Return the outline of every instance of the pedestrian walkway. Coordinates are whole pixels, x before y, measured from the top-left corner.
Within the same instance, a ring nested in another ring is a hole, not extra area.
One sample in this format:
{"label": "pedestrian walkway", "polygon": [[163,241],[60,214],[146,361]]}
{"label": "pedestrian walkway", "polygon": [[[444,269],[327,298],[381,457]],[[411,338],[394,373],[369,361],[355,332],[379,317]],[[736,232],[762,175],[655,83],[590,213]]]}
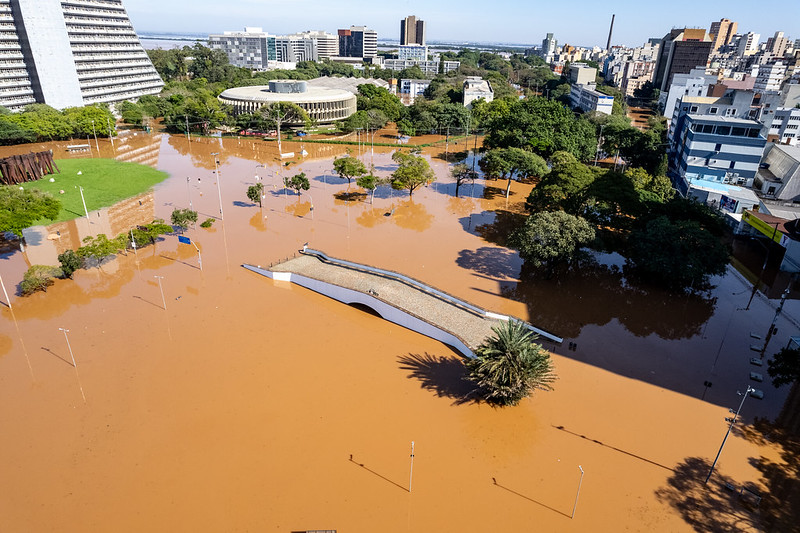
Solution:
{"label": "pedestrian walkway", "polygon": [[[515,318],[490,312],[407,276],[391,271],[330,257],[320,251],[305,248],[301,255],[264,269],[251,265],[242,265],[250,270],[279,281],[288,281],[305,287],[347,304],[360,304],[368,306],[385,319],[446,343],[469,358],[485,338],[493,334],[492,327],[500,321],[519,320]],[[562,342],[561,338],[526,323],[528,328],[543,338],[556,343]]]}

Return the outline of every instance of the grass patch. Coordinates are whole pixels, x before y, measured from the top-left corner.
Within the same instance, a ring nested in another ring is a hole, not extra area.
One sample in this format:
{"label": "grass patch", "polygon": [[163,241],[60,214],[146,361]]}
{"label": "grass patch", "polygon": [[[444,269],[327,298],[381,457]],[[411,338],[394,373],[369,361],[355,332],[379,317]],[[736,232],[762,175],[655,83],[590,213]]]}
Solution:
{"label": "grass patch", "polygon": [[[168,174],[148,166],[109,159],[67,159],[55,161],[62,173],[46,176],[40,180],[25,183],[20,185],[27,189],[38,189],[49,193],[62,202],[62,207],[57,219],[53,221],[37,221],[37,225],[70,220],[84,215],[83,205],[78,187],[83,187],[87,210],[91,211],[110,206],[122,200],[144,192],[167,178]],[[49,178],[54,178],[55,182],[50,182]],[[62,189],[65,194],[59,194]]]}

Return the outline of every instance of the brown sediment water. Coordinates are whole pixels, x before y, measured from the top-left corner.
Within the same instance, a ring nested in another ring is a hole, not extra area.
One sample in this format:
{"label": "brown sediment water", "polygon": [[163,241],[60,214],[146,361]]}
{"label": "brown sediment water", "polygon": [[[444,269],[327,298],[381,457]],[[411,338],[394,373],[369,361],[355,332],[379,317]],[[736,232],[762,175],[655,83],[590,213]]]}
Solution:
{"label": "brown sediment water", "polygon": [[[153,217],[168,219],[172,208],[193,206],[203,219],[216,218],[212,229],[191,228],[186,232],[203,253],[201,271],[194,246],[179,244],[173,236],[57,283],[46,292],[23,298],[12,296],[13,311],[0,307],[0,516],[7,531],[211,531],[336,529],[340,531],[484,531],[540,529],[546,531],[689,531],[736,518],[741,529],[760,530],[763,524],[721,486],[722,475],[738,487],[749,482],[770,490],[753,457],[781,461],[775,446],[734,434],[728,440],[709,490],[701,485],[727,428],[724,418],[748,382],[751,331],[767,330],[775,310],[759,297],[746,312],[747,287],[734,273],[715,280],[718,289],[703,297],[677,297],[627,284],[613,266],[587,268],[571,280],[519,280],[520,257],[495,242],[523,204],[530,185],[514,183],[510,199],[503,198],[504,182],[463,185],[457,198],[439,147],[425,150],[440,180],[413,193],[378,188],[374,199],[337,200],[349,185],[331,173],[331,158],[345,153],[347,146],[285,143],[283,150],[310,154],[280,163],[275,142],[142,135],[135,146],[172,176],[153,190],[152,202],[128,203],[122,225]],[[516,407],[501,409],[473,401],[456,353],[442,344],[296,286],[267,280],[240,267],[243,262],[265,266],[293,255],[305,242],[331,255],[404,273],[485,308],[521,317],[566,338],[563,346],[553,347],[558,379],[553,392],[539,392]],[[787,394],[764,381],[765,400],[746,399],[743,417],[776,416]],[[0,267],[8,289],[21,280],[30,253],[6,252]],[[386,176],[391,172],[391,148],[377,148],[356,155]],[[312,189],[299,195],[283,190],[280,179],[302,171],[311,179]],[[257,177],[266,184],[263,206],[253,205],[244,194]],[[782,315],[774,348],[786,342],[794,327],[790,312]],[[86,399],[84,403],[63,332],[66,328]],[[693,502],[711,517],[706,524],[688,508]],[[115,156],[114,148],[100,140],[101,155]],[[575,516],[571,518],[581,474],[585,470]],[[416,443],[411,479],[411,441]]]}

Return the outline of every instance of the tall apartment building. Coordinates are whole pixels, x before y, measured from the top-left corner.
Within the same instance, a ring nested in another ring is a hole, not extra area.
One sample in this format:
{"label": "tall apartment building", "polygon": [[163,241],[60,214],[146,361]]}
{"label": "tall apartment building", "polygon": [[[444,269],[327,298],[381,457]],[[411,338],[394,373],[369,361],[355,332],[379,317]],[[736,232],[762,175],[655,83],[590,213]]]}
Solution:
{"label": "tall apartment building", "polygon": [[400,21],[400,45],[410,45],[415,44],[424,46],[426,43],[426,22],[419,20],[414,16],[409,16]]}
{"label": "tall apartment building", "polygon": [[766,50],[775,58],[779,58],[783,57],[787,50],[793,47],[793,43],[790,39],[785,37],[783,32],[779,31],[774,34],[774,36],[767,39]]}
{"label": "tall apartment building", "polygon": [[654,78],[654,84],[660,91],[668,90],[675,74],[687,73],[698,67],[706,68],[712,49],[713,43],[704,29],[674,29],[662,39],[661,47],[656,64]]}
{"label": "tall apartment building", "polygon": [[739,47],[738,51],[739,55],[744,57],[752,55],[758,52],[758,47],[760,38],[760,34],[751,32],[749,32],[741,36],[739,43]]}
{"label": "tall apartment building", "polygon": [[716,51],[721,47],[729,44],[736,33],[738,28],[738,23],[725,18],[724,18],[717,22],[712,22],[709,33],[713,43],[712,51]]}
{"label": "tall apartment building", "polygon": [[305,31],[292,35],[295,37],[312,39],[316,41],[316,54],[318,59],[321,60],[339,56],[339,39],[337,35],[322,31]]}
{"label": "tall apartment building", "polygon": [[545,38],[542,42],[541,55],[546,61],[550,58],[556,53],[557,47],[557,41],[554,37],[554,33],[547,33]]}
{"label": "tall apartment building", "polygon": [[780,91],[786,73],[787,67],[783,61],[777,61],[775,62],[759,66],[758,73],[754,86],[754,90],[761,92],[766,91]]}
{"label": "tall apartment building", "polygon": [[275,43],[277,56],[277,60],[281,62],[289,62],[294,63],[302,61],[318,61],[317,46],[317,41],[313,38],[295,35],[289,35],[287,36],[279,36],[275,37]]}
{"label": "tall apartment building", "polygon": [[339,42],[339,55],[343,57],[357,57],[371,60],[377,56],[377,32],[364,26],[352,26],[348,29],[342,29],[338,30]]}
{"label": "tall apartment building", "polygon": [[14,111],[21,110],[26,104],[43,103],[59,109],[95,103],[111,103],[160,92],[163,83],[142,47],[120,0],[0,0],[0,64],[2,68],[0,79],[0,105]]}
{"label": "tall apartment building", "polygon": [[266,33],[260,27],[247,27],[241,32],[227,32],[209,35],[208,42],[210,48],[225,51],[231,65],[256,70],[267,70],[267,61],[277,61],[276,38]]}

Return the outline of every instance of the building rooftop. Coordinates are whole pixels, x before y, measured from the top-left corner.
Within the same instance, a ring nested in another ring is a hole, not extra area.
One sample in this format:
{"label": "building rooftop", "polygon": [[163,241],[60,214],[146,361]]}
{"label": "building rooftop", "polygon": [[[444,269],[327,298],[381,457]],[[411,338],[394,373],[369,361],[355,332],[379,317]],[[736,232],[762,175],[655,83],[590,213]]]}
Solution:
{"label": "building rooftop", "polygon": [[693,179],[690,184],[691,188],[724,194],[739,199],[753,200],[754,204],[758,204],[759,200],[758,196],[750,189],[730,184],[700,179]]}
{"label": "building rooftop", "polygon": [[325,76],[306,81],[309,88],[313,87],[331,89],[345,90],[354,94],[358,93],[357,85],[368,84],[389,89],[389,84],[385,80],[370,78],[354,78],[332,77]]}
{"label": "building rooftop", "polygon": [[732,105],[732,99],[727,97],[699,96],[685,96],[680,100],[684,103],[712,104],[728,105]]}
{"label": "building rooftop", "polygon": [[286,93],[271,92],[269,86],[260,86],[240,87],[228,89],[224,91],[220,94],[220,98],[232,100],[237,100],[268,103],[271,102],[337,102],[348,98],[352,98],[353,92],[342,89],[334,89],[308,85],[306,92]]}
{"label": "building rooftop", "polygon": [[708,122],[722,124],[754,126],[761,127],[761,125],[758,121],[750,119],[744,119],[733,117],[714,116],[708,115],[689,114],[686,116],[694,122]]}
{"label": "building rooftop", "polygon": [[773,146],[772,150],[778,149],[796,161],[800,163],[800,146],[795,146],[780,144],[775,143]]}

